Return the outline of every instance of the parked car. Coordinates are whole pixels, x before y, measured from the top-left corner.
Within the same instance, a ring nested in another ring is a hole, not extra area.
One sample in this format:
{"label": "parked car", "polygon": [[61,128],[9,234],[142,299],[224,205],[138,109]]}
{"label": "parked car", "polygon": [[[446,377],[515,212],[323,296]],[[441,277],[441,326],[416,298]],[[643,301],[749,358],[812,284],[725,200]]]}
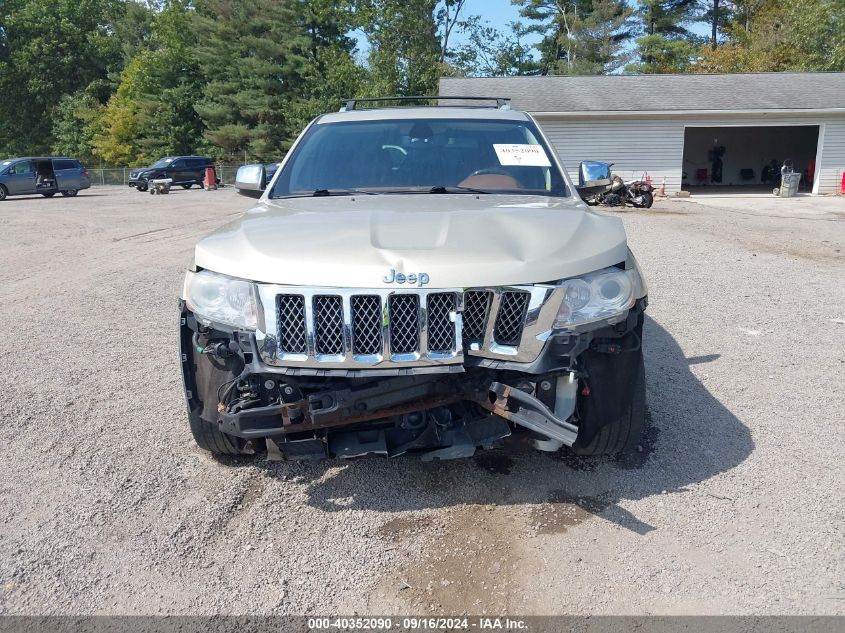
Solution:
{"label": "parked car", "polygon": [[198,446],[217,454],[240,454],[266,450],[271,459],[302,459],[419,453],[424,460],[467,457],[516,433],[528,434],[537,450],[556,451],[566,446],[579,455],[607,455],[637,450],[645,420],[645,372],[641,343],[648,292],[620,220],[588,209],[534,118],[497,100],[497,108],[465,107],[358,108],[350,101],[341,112],[319,116],[303,131],[268,184],[265,165],[242,166],[235,181],[238,192],[260,198],[249,212],[199,242],[186,275],[181,303],[181,363],[190,427]]}
{"label": "parked car", "polygon": [[172,185],[181,185],[184,189],[188,189],[193,185],[197,185],[202,188],[206,168],[215,166],[210,158],[197,156],[176,156],[172,157],[164,157],[148,167],[134,169],[130,171],[128,183],[130,187],[135,187],[142,192],[148,189],[148,181],[155,179],[172,179]]}
{"label": "parked car", "polygon": [[77,159],[65,157],[25,157],[0,161],[0,202],[8,196],[41,194],[46,197],[51,197],[58,193],[66,197],[76,196],[78,192],[91,186],[89,172]]}

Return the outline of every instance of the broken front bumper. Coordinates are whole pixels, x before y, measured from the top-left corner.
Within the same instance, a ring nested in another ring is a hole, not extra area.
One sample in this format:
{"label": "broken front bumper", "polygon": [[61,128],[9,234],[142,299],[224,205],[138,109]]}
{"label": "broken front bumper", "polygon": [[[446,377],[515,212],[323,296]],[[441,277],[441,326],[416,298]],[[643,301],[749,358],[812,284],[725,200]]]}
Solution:
{"label": "broken front bumper", "polygon": [[[377,371],[323,372],[305,376],[289,376],[282,368],[264,364],[250,333],[217,330],[198,323],[182,302],[181,313],[182,370],[189,413],[234,438],[266,442],[269,454],[277,452],[289,458],[324,455],[346,457],[369,453],[392,456],[411,451],[429,450],[432,457],[462,457],[510,435],[516,425],[530,430],[554,448],[575,443],[579,436],[592,435],[600,425],[591,428],[575,414],[579,399],[600,397],[602,403],[584,403],[584,409],[594,411],[609,420],[626,405],[626,362],[608,362],[608,358],[639,354],[644,300],[640,300],[622,322],[589,331],[554,334],[546,342],[537,359],[530,363],[501,362],[465,357],[463,366],[448,366],[436,372],[407,369],[386,375]],[[623,371],[613,374],[617,364]]]}

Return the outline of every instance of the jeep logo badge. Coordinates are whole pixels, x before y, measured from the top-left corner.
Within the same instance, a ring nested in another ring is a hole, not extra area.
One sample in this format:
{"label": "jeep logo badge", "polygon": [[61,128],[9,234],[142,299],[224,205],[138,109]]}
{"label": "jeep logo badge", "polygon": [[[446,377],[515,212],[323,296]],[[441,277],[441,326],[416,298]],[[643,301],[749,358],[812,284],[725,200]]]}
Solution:
{"label": "jeep logo badge", "polygon": [[388,284],[391,283],[415,285],[421,287],[428,284],[430,280],[429,276],[426,272],[405,274],[396,272],[395,269],[391,268],[388,274],[383,278],[383,282]]}

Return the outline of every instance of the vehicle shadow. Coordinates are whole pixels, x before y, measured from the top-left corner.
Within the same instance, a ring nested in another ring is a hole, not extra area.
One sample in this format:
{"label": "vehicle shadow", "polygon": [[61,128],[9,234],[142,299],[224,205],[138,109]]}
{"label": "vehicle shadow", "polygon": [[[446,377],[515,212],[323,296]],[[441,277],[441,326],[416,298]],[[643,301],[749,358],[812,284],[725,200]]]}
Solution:
{"label": "vehicle shadow", "polygon": [[641,534],[653,529],[616,504],[623,499],[635,500],[654,495],[683,493],[690,486],[736,467],[750,455],[754,446],[749,430],[691,373],[689,365],[715,359],[715,355],[687,359],[671,334],[650,317],[646,317],[644,338],[647,375],[648,417],[641,451],[623,458],[583,458],[564,453],[548,454],[532,450],[525,441],[510,441],[503,449],[482,452],[471,459],[427,463],[411,456],[396,459],[368,458],[346,462],[338,460],[313,463],[262,462],[261,467],[267,475],[306,483],[308,504],[326,511],[362,509],[390,512],[420,510],[465,504],[494,505],[568,503]]}

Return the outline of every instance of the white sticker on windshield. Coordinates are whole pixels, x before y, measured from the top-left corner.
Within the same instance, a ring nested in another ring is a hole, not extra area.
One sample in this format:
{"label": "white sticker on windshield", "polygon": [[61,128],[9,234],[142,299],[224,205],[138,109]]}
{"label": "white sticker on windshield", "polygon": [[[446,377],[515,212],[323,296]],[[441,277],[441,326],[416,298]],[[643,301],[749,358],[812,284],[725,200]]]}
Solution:
{"label": "white sticker on windshield", "polygon": [[494,144],[493,146],[501,165],[506,166],[542,166],[547,167],[551,166],[550,162],[542,146],[538,144]]}

